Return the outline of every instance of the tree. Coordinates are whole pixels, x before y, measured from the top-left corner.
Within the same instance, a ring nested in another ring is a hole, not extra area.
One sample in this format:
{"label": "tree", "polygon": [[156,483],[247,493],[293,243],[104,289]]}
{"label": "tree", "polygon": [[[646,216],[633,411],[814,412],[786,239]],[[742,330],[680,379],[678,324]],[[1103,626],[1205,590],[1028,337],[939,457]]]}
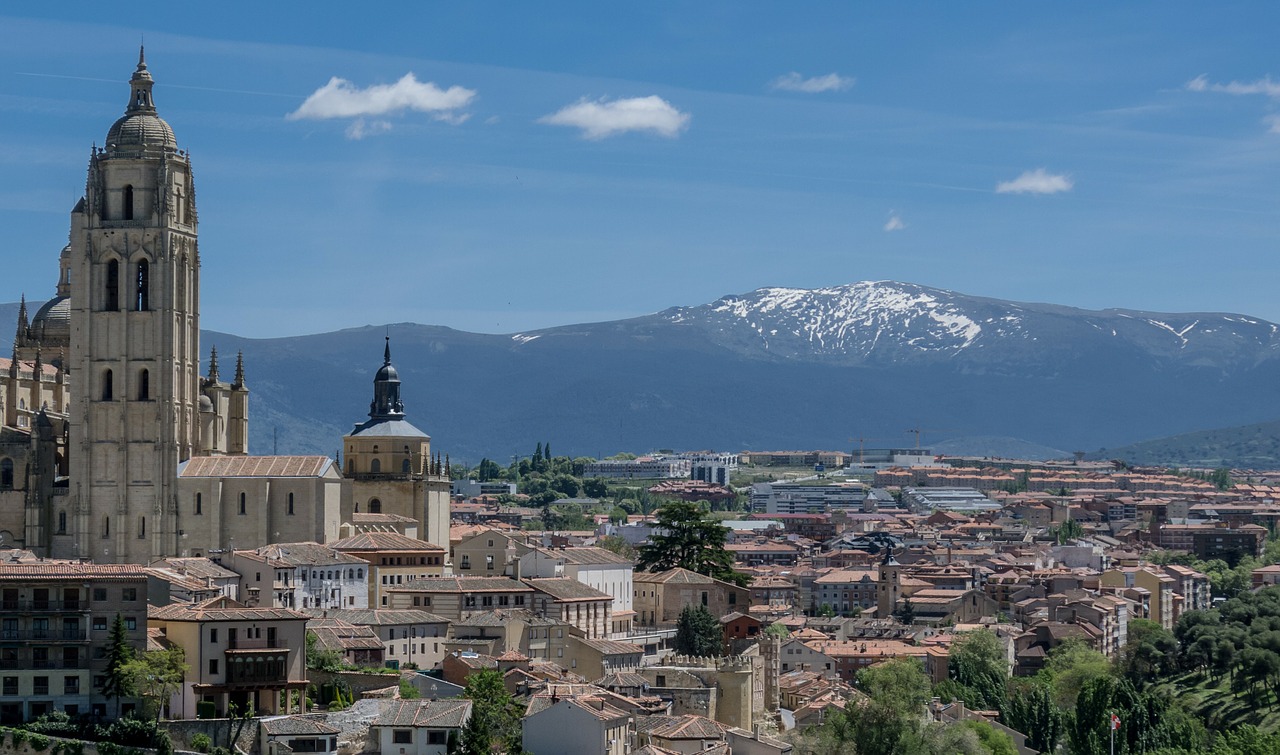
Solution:
{"label": "tree", "polygon": [[958,725],[973,732],[982,746],[993,755],[1017,755],[1018,751],[1009,735],[996,729],[991,724],[984,721],[966,720]]}
{"label": "tree", "polygon": [[153,717],[158,721],[164,710],[164,706],[181,687],[188,669],[183,648],[179,646],[173,646],[163,650],[147,651],[126,663],[123,669],[123,675],[127,678],[129,687],[146,702],[147,706],[153,711]]}
{"label": "tree", "polygon": [[320,649],[315,633],[308,631],[305,636],[306,668],[331,672],[341,671],[345,664],[342,653],[335,649]]}
{"label": "tree", "polygon": [[895,613],[895,617],[901,623],[905,625],[910,625],[914,623],[915,619],[915,610],[909,598],[905,598],[901,608]]}
{"label": "tree", "polygon": [[1009,693],[1001,715],[1003,723],[1027,736],[1027,747],[1043,752],[1053,752],[1063,734],[1066,722],[1063,710],[1055,703],[1051,686],[1042,680],[1017,680]]}
{"label": "tree", "polygon": [[126,667],[134,658],[134,649],[129,643],[126,625],[121,614],[117,613],[108,637],[108,659],[102,691],[104,697],[116,699],[117,719],[120,715],[121,698],[132,696],[137,693],[131,685],[131,678],[126,672]]}
{"label": "tree", "polygon": [[488,669],[468,675],[463,693],[473,704],[471,716],[462,734],[461,752],[467,755],[489,755],[495,745],[508,752],[521,752],[521,720],[523,711],[514,701],[504,685],[503,678],[497,670]]}
{"label": "tree", "polygon": [[790,632],[782,623],[770,623],[764,630],[763,634],[772,637],[777,637],[780,639],[785,639],[790,636]]}
{"label": "tree", "polygon": [[749,576],[733,570],[734,556],[725,549],[727,528],[706,518],[701,508],[691,502],[673,501],[663,506],[658,513],[655,530],[666,533],[653,536],[648,544],[641,547],[637,569],[655,572],[676,568],[683,568],[743,587],[749,582]]}
{"label": "tree", "polygon": [[957,696],[964,700],[969,707],[985,710],[999,710],[1003,703],[1008,672],[1007,656],[1002,642],[993,632],[984,629],[965,633],[953,644],[948,663],[949,679],[956,682],[962,692]]}
{"label": "tree", "polygon": [[588,497],[599,499],[605,497],[608,493],[608,484],[601,478],[595,477],[583,480],[582,486],[583,494]]}
{"label": "tree", "polygon": [[633,561],[637,558],[638,552],[632,545],[623,538],[615,535],[601,537],[597,542],[598,546]]}
{"label": "tree", "polygon": [[1110,676],[1110,665],[1106,657],[1078,639],[1069,639],[1050,651],[1044,668],[1040,673],[1042,679],[1052,687],[1054,700],[1063,709],[1072,709],[1077,702],[1080,690],[1092,679]]}
{"label": "tree", "polygon": [[718,620],[702,605],[685,605],[680,614],[674,639],[674,649],[680,654],[699,657],[717,656],[722,655],[723,631]]}

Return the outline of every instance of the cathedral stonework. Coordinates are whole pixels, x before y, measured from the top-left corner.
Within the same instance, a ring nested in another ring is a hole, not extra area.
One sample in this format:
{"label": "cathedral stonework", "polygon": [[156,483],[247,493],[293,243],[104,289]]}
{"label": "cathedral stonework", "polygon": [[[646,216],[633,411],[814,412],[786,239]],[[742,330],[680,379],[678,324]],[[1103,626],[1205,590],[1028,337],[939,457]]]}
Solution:
{"label": "cathedral stonework", "polygon": [[159,117],[152,95],[154,81],[140,50],[125,112],[110,128],[103,146],[91,152],[84,195],[71,212],[69,242],[60,252],[56,295],[29,317],[23,297],[11,357],[0,362],[0,547],[24,547],[39,555],[111,563],[148,563],[167,556],[212,556],[278,542],[333,542],[363,511],[413,522],[420,538],[449,549],[449,483],[443,459],[431,455],[430,438],[405,421],[399,381],[387,345],[368,420],[343,439],[351,472],[345,477],[335,461],[325,456],[249,456],[249,394],[242,355],[238,355],[230,383],[220,375],[217,350],[211,350],[207,376],[200,375],[198,220],[190,160],[167,123]]}

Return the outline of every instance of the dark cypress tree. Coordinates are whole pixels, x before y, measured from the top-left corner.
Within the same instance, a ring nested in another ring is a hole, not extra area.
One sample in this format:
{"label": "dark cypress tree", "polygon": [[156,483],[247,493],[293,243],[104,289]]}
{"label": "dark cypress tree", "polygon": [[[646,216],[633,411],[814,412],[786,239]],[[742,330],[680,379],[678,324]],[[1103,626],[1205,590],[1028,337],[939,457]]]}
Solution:
{"label": "dark cypress tree", "polygon": [[117,719],[120,715],[121,698],[135,694],[125,671],[126,665],[134,659],[134,648],[129,644],[127,630],[122,615],[117,613],[110,632],[108,642],[108,663],[102,690],[104,697],[115,697],[117,709]]}

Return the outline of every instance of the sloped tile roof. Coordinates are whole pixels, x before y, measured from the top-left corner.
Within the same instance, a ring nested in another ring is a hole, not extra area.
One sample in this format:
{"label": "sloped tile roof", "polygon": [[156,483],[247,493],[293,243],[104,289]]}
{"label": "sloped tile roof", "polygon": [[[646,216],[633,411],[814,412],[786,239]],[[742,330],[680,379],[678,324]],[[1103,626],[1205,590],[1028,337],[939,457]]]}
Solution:
{"label": "sloped tile roof", "polygon": [[316,477],[324,475],[333,463],[331,458],[323,456],[222,456],[218,457],[196,456],[180,465],[179,476],[184,478],[197,477]]}
{"label": "sloped tile roof", "polygon": [[471,714],[472,702],[467,699],[443,699],[441,700],[401,700],[388,703],[378,718],[373,722],[373,726],[421,727],[440,728],[461,728]]}

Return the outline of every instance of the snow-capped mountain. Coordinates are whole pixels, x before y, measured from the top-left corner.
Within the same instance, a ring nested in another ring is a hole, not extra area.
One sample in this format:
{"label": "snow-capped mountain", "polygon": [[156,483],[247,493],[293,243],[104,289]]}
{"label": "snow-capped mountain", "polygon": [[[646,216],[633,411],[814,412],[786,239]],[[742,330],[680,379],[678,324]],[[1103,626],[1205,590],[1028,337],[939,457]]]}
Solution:
{"label": "snow-capped mountain", "polygon": [[975,297],[908,283],[877,281],[820,289],[766,288],[742,295],[727,296],[707,305],[669,309],[657,315],[673,324],[698,328],[717,341],[740,352],[764,351],[776,357],[810,359],[850,364],[877,364],[957,359],[975,364],[1011,360],[1029,365],[1051,363],[1063,353],[1122,350],[1190,364],[1224,367],[1229,363],[1250,362],[1280,354],[1280,337],[1274,324],[1240,315],[1207,313],[1172,314],[1119,310],[1092,311],[1045,304],[1030,304]]}

